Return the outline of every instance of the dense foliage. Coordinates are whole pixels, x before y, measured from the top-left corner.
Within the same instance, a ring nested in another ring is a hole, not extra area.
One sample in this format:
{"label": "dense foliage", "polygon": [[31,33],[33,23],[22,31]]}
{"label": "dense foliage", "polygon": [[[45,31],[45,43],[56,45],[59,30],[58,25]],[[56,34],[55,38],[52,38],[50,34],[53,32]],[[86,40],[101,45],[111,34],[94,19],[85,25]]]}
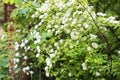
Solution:
{"label": "dense foliage", "polygon": [[14,61],[14,65],[15,73],[21,76],[24,73],[28,75],[30,75],[33,80],[36,80],[41,76],[43,80],[66,80],[64,79],[73,80],[119,80],[120,76],[120,71],[119,69],[120,65],[119,60],[120,62],[120,46],[119,48],[120,40],[120,22],[116,20],[116,18],[112,16],[107,15],[101,12],[96,12],[94,7],[92,6],[88,6],[88,2],[84,0],[47,0],[43,2],[33,1],[25,1],[20,5],[16,5],[17,8],[12,12],[11,16],[14,20],[13,26],[14,25],[16,29],[15,36],[15,53],[13,61]]}

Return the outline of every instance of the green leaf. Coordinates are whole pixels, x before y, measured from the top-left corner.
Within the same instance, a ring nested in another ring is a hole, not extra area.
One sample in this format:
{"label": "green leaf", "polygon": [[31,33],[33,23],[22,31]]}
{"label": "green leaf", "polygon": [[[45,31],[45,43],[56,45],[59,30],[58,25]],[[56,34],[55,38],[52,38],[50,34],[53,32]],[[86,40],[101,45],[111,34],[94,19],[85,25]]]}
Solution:
{"label": "green leaf", "polygon": [[60,80],[61,79],[57,77],[56,80]]}
{"label": "green leaf", "polygon": [[8,2],[8,0],[3,0],[3,1],[6,5]]}
{"label": "green leaf", "polygon": [[21,11],[20,11],[22,14],[26,14],[28,10],[26,9],[21,9]]}
{"label": "green leaf", "polygon": [[16,9],[14,9],[11,14],[11,18],[13,18],[17,16],[18,12],[18,10]]}
{"label": "green leaf", "polygon": [[10,0],[10,4],[14,4],[15,1],[14,0]]}
{"label": "green leaf", "polygon": [[40,4],[38,2],[34,2],[33,5],[35,7],[40,7]]}

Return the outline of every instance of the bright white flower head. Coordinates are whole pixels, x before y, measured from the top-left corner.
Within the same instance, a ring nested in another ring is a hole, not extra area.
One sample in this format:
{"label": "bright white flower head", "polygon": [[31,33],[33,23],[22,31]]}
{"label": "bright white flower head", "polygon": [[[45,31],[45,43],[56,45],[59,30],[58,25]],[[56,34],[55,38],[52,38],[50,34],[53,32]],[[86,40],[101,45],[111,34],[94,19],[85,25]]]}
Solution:
{"label": "bright white flower head", "polygon": [[40,55],[40,53],[37,53],[36,56],[37,59]]}
{"label": "bright white flower head", "polygon": [[92,46],[93,48],[97,49],[98,48],[98,44],[94,42],[93,41]]}
{"label": "bright white flower head", "polygon": [[22,49],[25,45],[25,43],[23,41],[20,46]]}
{"label": "bright white flower head", "polygon": [[87,70],[86,64],[84,63],[82,63],[82,66],[83,70]]}
{"label": "bright white flower head", "polygon": [[68,76],[71,77],[72,75],[71,71],[69,74],[68,72]]}
{"label": "bright white flower head", "polygon": [[15,50],[16,52],[19,48],[19,46],[18,42],[15,42],[15,48],[14,46]]}
{"label": "bright white flower head", "polygon": [[17,63],[14,67],[16,69],[18,67]]}
{"label": "bright white flower head", "polygon": [[57,55],[54,53],[52,54],[50,54],[50,58],[53,58]]}
{"label": "bright white flower head", "polygon": [[98,72],[96,72],[96,76],[100,76],[101,74]]}
{"label": "bright white flower head", "polygon": [[33,71],[30,71],[30,74],[33,74]]}
{"label": "bright white flower head", "polygon": [[26,56],[24,56],[24,58],[26,61],[28,57]]}
{"label": "bright white flower head", "polygon": [[87,47],[87,51],[91,51],[91,47]]}
{"label": "bright white flower head", "polygon": [[103,17],[107,15],[101,12],[100,12],[98,13],[97,14],[97,15],[102,16],[103,16]]}
{"label": "bright white flower head", "polygon": [[120,54],[120,50],[119,49],[118,54]]}
{"label": "bright white flower head", "polygon": [[47,58],[46,61],[47,66],[52,67],[51,59],[49,58]]}
{"label": "bright white flower head", "polygon": [[18,53],[16,53],[15,56],[17,57],[21,54]]}
{"label": "bright white flower head", "polygon": [[97,35],[91,34],[90,36],[90,40],[96,39],[97,37]]}
{"label": "bright white flower head", "polygon": [[57,41],[56,43],[55,41],[54,46],[57,47],[58,45]]}
{"label": "bright white flower head", "polygon": [[15,59],[16,63],[19,63],[20,62],[19,58],[17,58]]}
{"label": "bright white flower head", "polygon": [[49,77],[49,72],[47,70],[46,75],[46,77]]}
{"label": "bright white flower head", "polygon": [[86,30],[89,26],[87,23],[84,23],[83,26]]}

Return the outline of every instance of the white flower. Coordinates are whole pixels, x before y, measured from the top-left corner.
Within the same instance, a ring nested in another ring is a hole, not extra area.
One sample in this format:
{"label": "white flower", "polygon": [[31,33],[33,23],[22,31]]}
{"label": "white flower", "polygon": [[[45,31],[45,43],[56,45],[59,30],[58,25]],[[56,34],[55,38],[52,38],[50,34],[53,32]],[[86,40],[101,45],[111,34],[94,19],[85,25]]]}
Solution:
{"label": "white flower", "polygon": [[84,63],[82,63],[82,66],[83,70],[87,70],[86,64]]}
{"label": "white flower", "polygon": [[98,48],[98,44],[94,42],[93,41],[92,46],[93,48],[97,49]]}
{"label": "white flower", "polygon": [[18,67],[17,63],[14,67],[16,69]]}
{"label": "white flower", "polygon": [[70,8],[66,11],[65,16],[65,17],[69,17],[71,13],[72,9],[73,8]]}
{"label": "white flower", "polygon": [[24,59],[27,60],[27,56],[24,56]]}
{"label": "white flower", "polygon": [[35,25],[35,29],[39,28],[38,27],[38,25]]}
{"label": "white flower", "polygon": [[5,35],[3,35],[2,34],[1,39],[4,39],[5,37]]}
{"label": "white flower", "polygon": [[97,35],[91,34],[90,36],[90,40],[96,39],[97,37]]}
{"label": "white flower", "polygon": [[20,46],[22,49],[25,45],[25,43],[23,41]]}
{"label": "white flower", "polygon": [[50,58],[53,58],[57,55],[53,53],[54,54],[50,54]]}
{"label": "white flower", "polygon": [[46,66],[45,69],[46,72],[48,70],[48,66]]}
{"label": "white flower", "polygon": [[51,53],[55,51],[53,50],[52,48],[49,52]]}
{"label": "white flower", "polygon": [[40,51],[40,47],[38,45],[37,48],[38,54]]}
{"label": "white flower", "polygon": [[28,75],[29,75],[29,72],[25,73]]}
{"label": "white flower", "polygon": [[58,45],[57,41],[56,43],[55,41],[54,46],[57,47]]}
{"label": "white flower", "polygon": [[19,55],[19,53],[16,53],[15,56],[18,57]]}
{"label": "white flower", "polygon": [[72,75],[71,71],[69,74],[68,72],[68,76],[71,77]]}
{"label": "white flower", "polygon": [[33,71],[30,71],[30,74],[33,74]]}
{"label": "white flower", "polygon": [[63,43],[63,39],[60,39],[60,43]]}
{"label": "white flower", "polygon": [[57,25],[53,26],[57,29],[59,26]]}
{"label": "white flower", "polygon": [[19,63],[20,61],[18,57],[17,59],[16,57],[15,62]]}
{"label": "white flower", "polygon": [[105,16],[107,15],[101,12],[98,12],[97,15],[105,17],[103,16]]}
{"label": "white flower", "polygon": [[77,19],[73,19],[72,24],[72,25],[76,24],[78,20]]}
{"label": "white flower", "polygon": [[37,59],[40,55],[40,53],[37,53],[36,56]]}
{"label": "white flower", "polygon": [[53,31],[49,30],[46,32],[50,33]]}
{"label": "white flower", "polygon": [[18,42],[15,42],[15,48],[14,46],[15,50],[16,52],[19,48],[19,46]]}
{"label": "white flower", "polygon": [[28,66],[24,68],[26,69],[24,70],[30,70],[30,67]]}
{"label": "white flower", "polygon": [[86,30],[89,26],[87,23],[84,23],[83,26]]}
{"label": "white flower", "polygon": [[71,49],[73,49],[73,46],[71,45],[68,47]]}
{"label": "white flower", "polygon": [[27,38],[26,40],[25,38],[24,43],[27,44],[28,42]]}
{"label": "white flower", "polygon": [[49,77],[49,72],[46,72],[46,77]]}
{"label": "white flower", "polygon": [[35,14],[31,14],[33,15],[30,17],[35,18]]}
{"label": "white flower", "polygon": [[28,51],[30,48],[30,46],[28,46],[27,49]]}
{"label": "white flower", "polygon": [[46,61],[47,66],[52,67],[51,59],[49,58],[47,58]]}
{"label": "white flower", "polygon": [[96,76],[100,76],[101,74],[98,72],[96,72]]}
{"label": "white flower", "polygon": [[87,51],[90,51],[91,49],[91,47],[87,47]]}
{"label": "white flower", "polygon": [[55,35],[59,34],[60,32],[60,30],[57,30],[55,33]]}
{"label": "white flower", "polygon": [[119,49],[118,54],[120,54],[120,50]]}
{"label": "white flower", "polygon": [[35,12],[35,15],[38,15],[38,12]]}

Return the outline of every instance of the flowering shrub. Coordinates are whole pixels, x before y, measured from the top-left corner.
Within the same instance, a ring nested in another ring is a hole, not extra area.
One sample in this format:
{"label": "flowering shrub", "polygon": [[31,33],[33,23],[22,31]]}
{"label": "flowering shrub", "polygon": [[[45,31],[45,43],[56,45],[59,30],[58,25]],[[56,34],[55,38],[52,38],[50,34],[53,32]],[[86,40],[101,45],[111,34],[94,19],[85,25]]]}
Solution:
{"label": "flowering shrub", "polygon": [[[59,80],[69,79],[70,80],[109,80],[110,78],[114,78],[119,79],[119,73],[120,75],[119,68],[120,64],[119,61],[120,61],[118,53],[120,53],[118,44],[116,44],[116,42],[118,43],[120,38],[118,37],[119,33],[120,27],[119,29],[120,22],[115,20],[115,17],[107,17],[106,14],[100,13],[95,14],[94,10],[92,6],[87,6],[87,2],[80,0],[83,2],[80,2],[76,0],[67,0],[69,1],[63,0],[48,0],[42,3],[34,1],[23,2],[24,6],[21,7],[17,6],[17,7],[13,12],[11,17],[16,21],[13,23],[16,27],[16,39],[17,37],[15,44],[15,56],[14,61],[16,73],[18,73],[22,72],[28,75],[34,76],[36,69],[39,68],[43,71],[42,76],[46,75],[46,77],[52,77],[52,79]],[[111,32],[113,31],[111,30],[115,31],[117,32]]]}

